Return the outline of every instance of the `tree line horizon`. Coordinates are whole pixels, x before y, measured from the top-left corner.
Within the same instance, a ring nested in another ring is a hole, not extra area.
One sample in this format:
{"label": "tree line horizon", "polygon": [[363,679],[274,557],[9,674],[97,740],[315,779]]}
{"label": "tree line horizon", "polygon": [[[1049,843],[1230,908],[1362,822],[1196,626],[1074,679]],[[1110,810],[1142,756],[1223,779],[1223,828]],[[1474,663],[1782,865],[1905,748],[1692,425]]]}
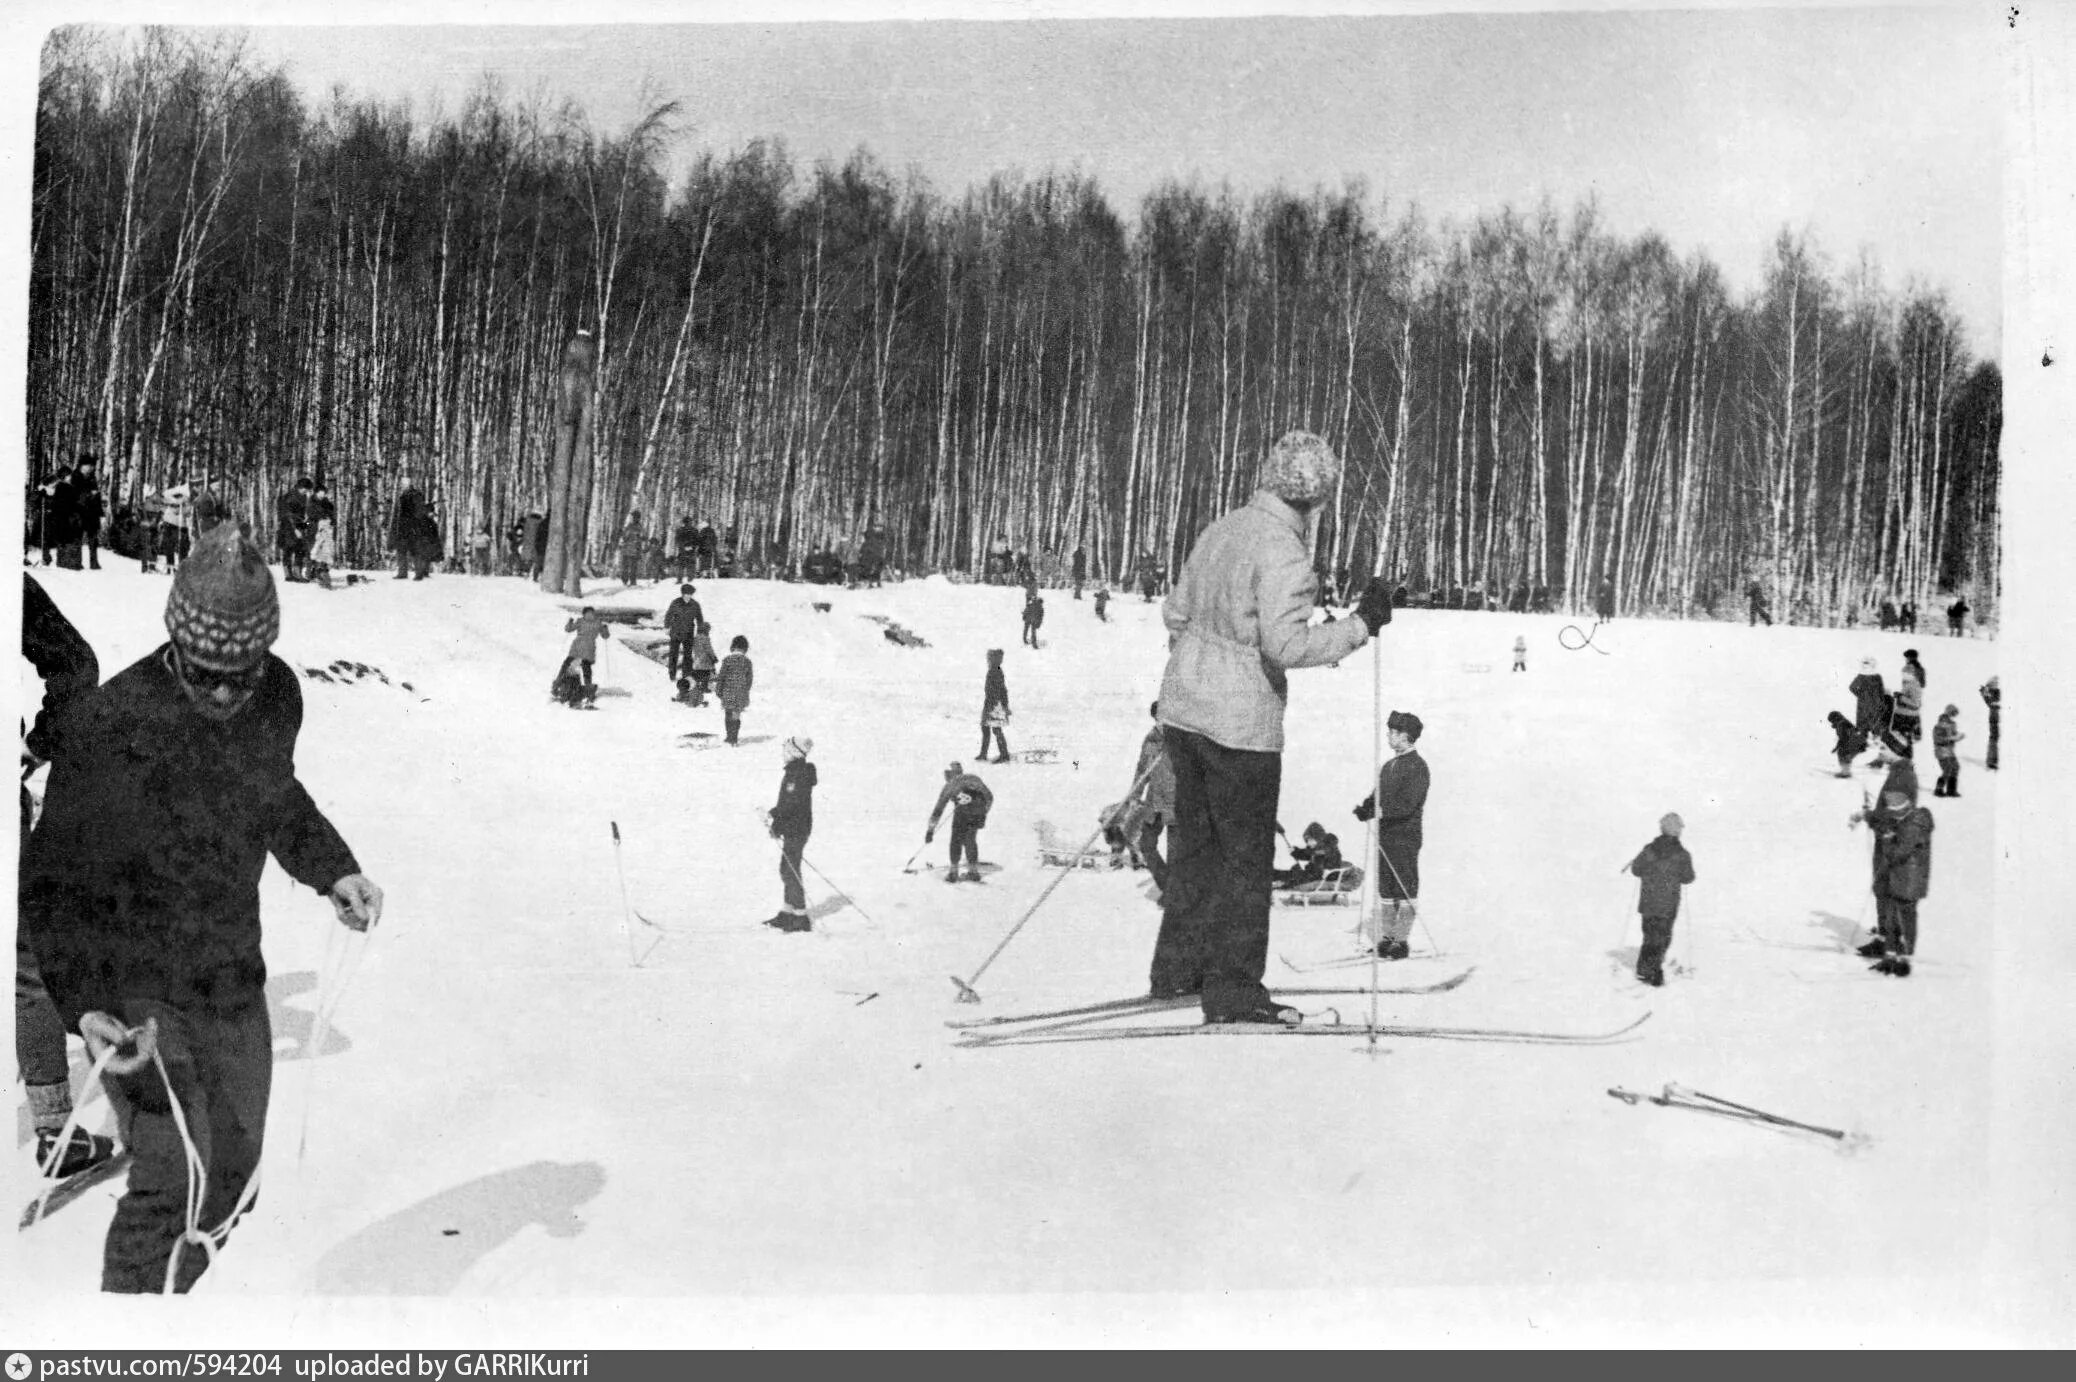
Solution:
{"label": "tree line horizon", "polygon": [[[1756,288],[1734,294],[1707,254],[1605,229],[1591,200],[1434,224],[1362,186],[1238,195],[1173,181],[1145,195],[1128,224],[1090,176],[999,174],[950,196],[886,171],[866,152],[800,169],[774,140],[693,152],[674,183],[675,105],[602,133],[573,104],[512,99],[487,75],[451,114],[422,119],[340,89],[314,110],[281,71],[252,64],[234,37],[73,26],[52,31],[41,58],[33,180],[26,440],[32,482],[85,451],[100,455],[113,510],[177,480],[208,478],[261,536],[271,534],[275,496],[306,474],[332,489],[342,566],[381,563],[395,496],[413,484],[438,504],[448,554],[563,495],[572,570],[612,570],[624,545],[669,535],[683,517],[737,530],[745,561],[789,565],[883,529],[892,566],[978,573],[999,536],[1053,575],[1080,546],[1096,580],[1122,581],[1149,563],[1176,571],[1202,527],[1247,499],[1270,443],[1294,427],[1324,436],[1345,465],[1320,521],[1319,565],[1384,575],[1414,591],[1547,592],[1553,606],[1682,615],[1758,584],[1783,618],[1836,623],[1879,602],[1964,594],[1980,618],[1994,618],[2000,563],[2000,370],[1968,353],[1959,316],[1935,285],[1887,289],[1870,255],[1836,269],[1808,233],[1779,232]],[[570,448],[559,369],[578,330],[592,340],[585,447]],[[559,432],[580,473],[554,474]]]}

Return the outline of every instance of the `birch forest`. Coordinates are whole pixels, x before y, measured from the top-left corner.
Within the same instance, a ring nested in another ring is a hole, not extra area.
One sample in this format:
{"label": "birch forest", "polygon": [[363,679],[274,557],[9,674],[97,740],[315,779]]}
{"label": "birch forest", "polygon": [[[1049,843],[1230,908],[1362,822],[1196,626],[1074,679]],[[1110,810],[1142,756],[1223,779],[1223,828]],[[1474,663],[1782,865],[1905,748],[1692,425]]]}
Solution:
{"label": "birch forest", "polygon": [[1203,526],[1246,499],[1268,444],[1293,426],[1320,432],[1346,460],[1320,529],[1320,567],[1388,575],[1412,592],[1589,608],[1606,589],[1622,614],[1732,612],[1756,582],[1781,619],[1835,623],[1881,599],[1967,599],[1983,620],[1997,611],[2000,376],[1995,362],[1975,360],[1938,285],[1887,286],[1871,258],[1839,262],[1800,230],[1751,248],[1758,284],[1738,293],[1706,257],[1604,226],[1594,205],[1495,205],[1471,222],[1432,224],[1380,187],[1226,193],[1215,167],[1122,208],[1075,174],[999,174],[978,187],[936,188],[858,153],[840,165],[798,166],[777,142],[708,150],[666,102],[627,128],[597,129],[580,110],[480,83],[452,110],[415,114],[338,91],[318,102],[226,40],[175,31],[66,29],[46,42],[36,118],[26,426],[30,479],[95,452],[113,510],[172,480],[206,478],[269,540],[277,495],[304,474],[330,487],[344,565],[384,562],[393,497],[409,483],[437,502],[449,553],[547,503],[562,352],[579,329],[596,341],[582,552],[596,570],[687,516],[729,530],[752,566],[851,550],[876,526],[897,569],[975,573],[999,535],[1054,575],[1083,547],[1094,579],[1121,581],[1149,561],[1176,571]]}

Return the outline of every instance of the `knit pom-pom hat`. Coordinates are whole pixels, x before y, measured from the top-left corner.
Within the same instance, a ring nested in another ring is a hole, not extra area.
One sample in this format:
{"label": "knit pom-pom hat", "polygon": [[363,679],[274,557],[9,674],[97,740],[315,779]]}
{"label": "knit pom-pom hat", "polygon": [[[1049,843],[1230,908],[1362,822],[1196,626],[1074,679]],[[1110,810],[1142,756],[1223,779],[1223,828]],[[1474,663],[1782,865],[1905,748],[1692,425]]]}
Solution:
{"label": "knit pom-pom hat", "polygon": [[1331,493],[1340,478],[1341,462],[1324,440],[1309,431],[1293,430],[1285,434],[1274,444],[1264,464],[1259,486],[1294,506],[1317,503]]}
{"label": "knit pom-pom hat", "polygon": [[258,663],[266,654],[280,632],[280,608],[272,576],[261,553],[241,534],[236,524],[224,521],[199,538],[175,576],[163,619],[171,640],[188,662],[213,671],[241,671]]}

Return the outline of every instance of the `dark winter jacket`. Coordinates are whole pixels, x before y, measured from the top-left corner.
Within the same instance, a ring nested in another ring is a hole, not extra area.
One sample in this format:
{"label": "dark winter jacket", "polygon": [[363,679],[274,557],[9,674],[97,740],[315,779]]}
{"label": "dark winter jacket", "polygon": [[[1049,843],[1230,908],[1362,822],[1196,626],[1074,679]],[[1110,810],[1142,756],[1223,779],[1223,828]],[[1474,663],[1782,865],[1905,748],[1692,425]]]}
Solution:
{"label": "dark winter jacket", "polygon": [[1034,596],[1027,601],[1023,611],[1023,622],[1034,629],[1042,625],[1044,614],[1044,604],[1042,598]]}
{"label": "dark winter jacket", "polygon": [[1640,879],[1638,911],[1643,916],[1671,919],[1677,916],[1681,887],[1696,881],[1691,857],[1677,838],[1662,833],[1644,847],[1626,868]]}
{"label": "dark winter jacket", "polygon": [[25,738],[25,748],[39,760],[54,759],[63,737],[61,728],[66,709],[99,684],[98,661],[91,647],[66,618],[35,579],[24,572],[21,651],[45,682],[40,708]]}
{"label": "dark winter jacket", "polygon": [[98,532],[105,511],[98,478],[75,468],[59,487],[59,495],[69,518],[68,540],[81,540]]}
{"label": "dark winter jacket", "polygon": [[390,536],[391,547],[395,552],[414,555],[424,549],[426,530],[431,521],[424,498],[416,488],[406,488],[397,498],[394,510]]}
{"label": "dark winter jacket", "polygon": [[731,652],[720,664],[716,680],[716,690],[724,710],[738,714],[748,707],[753,680],[753,668],[749,658],[744,654]]}
{"label": "dark winter jacket", "polygon": [[587,615],[580,615],[567,621],[564,631],[575,633],[567,656],[583,662],[594,662],[597,657],[597,640],[600,635],[610,636],[605,620],[595,613]]}
{"label": "dark winter jacket", "polygon": [[771,810],[771,827],[774,835],[804,840],[813,830],[812,793],[819,779],[815,765],[805,759],[792,759],[785,764],[777,802]]}
{"label": "dark winter jacket", "polygon": [[1994,727],[1999,723],[2001,708],[2001,687],[1986,683],[1978,690],[1987,707],[1991,723]]}
{"label": "dark winter jacket", "polygon": [[992,711],[999,707],[1005,717],[1009,714],[1009,700],[1004,673],[1000,665],[989,667],[985,680],[982,718],[985,723]]}
{"label": "dark winter jacket", "polygon": [[691,669],[695,672],[711,672],[717,664],[717,658],[710,636],[703,632],[693,635],[690,662]]}
{"label": "dark winter jacket", "polygon": [[701,607],[697,600],[687,596],[680,595],[672,601],[666,612],[664,621],[667,632],[675,639],[690,639],[704,621]]}
{"label": "dark winter jacket", "polygon": [[1889,701],[1883,680],[1878,673],[1860,673],[1850,682],[1849,689],[1856,698],[1855,726],[1866,733],[1878,734],[1886,728],[1889,720]]}
{"label": "dark winter jacket", "polygon": [[1831,711],[1827,719],[1836,733],[1835,753],[1841,757],[1852,758],[1865,751],[1868,741],[1868,735],[1838,711]]}
{"label": "dark winter jacket", "polygon": [[1291,851],[1294,867],[1283,874],[1287,885],[1322,881],[1329,872],[1343,868],[1345,863],[1339,847],[1338,838],[1329,833],[1317,844],[1294,846]]}
{"label": "dark winter jacket", "polygon": [[1932,737],[1936,756],[1943,759],[1951,759],[1956,757],[1956,744],[1960,738],[1964,737],[1951,717],[1942,716],[1935,724]]}
{"label": "dark winter jacket", "polygon": [[945,783],[929,818],[928,829],[934,831],[947,805],[953,806],[953,822],[955,826],[969,826],[975,829],[984,828],[993,800],[991,791],[981,779],[971,773],[963,773]]}
{"label": "dark winter jacket", "polygon": [[1394,850],[1401,847],[1417,850],[1423,842],[1424,805],[1430,786],[1429,769],[1416,750],[1409,750],[1387,761],[1380,772],[1377,792],[1364,803],[1364,811],[1374,810],[1380,847]]}
{"label": "dark winter jacket", "polygon": [[296,674],[276,656],[266,657],[262,682],[242,712],[220,723],[196,712],[170,666],[170,646],[164,645],[85,697],[67,716],[61,751],[54,759],[42,817],[21,864],[21,913],[48,988],[69,1028],[88,1010],[119,1011],[124,1000],[145,998],[225,1009],[261,999],[266,973],[261,953],[259,882],[270,852],[292,878],[322,893],[359,868],[354,856],[295,776],[293,756],[303,711]]}
{"label": "dark winter jacket", "polygon": [[1931,867],[1931,840],[1935,822],[1930,811],[1920,806],[1914,806],[1899,816],[1884,822],[1877,828],[1874,887],[1877,895],[1901,901],[1918,901],[1928,896]]}

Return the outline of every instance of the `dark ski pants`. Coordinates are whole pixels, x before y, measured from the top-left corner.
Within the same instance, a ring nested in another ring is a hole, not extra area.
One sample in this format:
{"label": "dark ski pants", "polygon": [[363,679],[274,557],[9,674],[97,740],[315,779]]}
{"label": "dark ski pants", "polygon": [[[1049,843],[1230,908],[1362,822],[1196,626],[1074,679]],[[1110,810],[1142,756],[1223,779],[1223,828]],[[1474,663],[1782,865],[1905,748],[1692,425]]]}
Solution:
{"label": "dark ski pants", "polygon": [[1994,770],[1998,769],[1998,747],[2000,732],[1999,716],[1992,714],[1990,724],[1989,739],[1985,763],[1987,769]]}
{"label": "dark ski pants", "polygon": [[[150,999],[125,1002],[120,1017],[133,1028],[156,1016],[158,1049],[207,1176],[198,1222],[205,1231],[221,1228],[259,1166],[270,1090],[273,1055],[271,1030],[264,1001],[258,994],[228,1011],[177,1008]],[[104,1243],[103,1291],[154,1294],[164,1289],[168,1261],[184,1233],[190,1180],[183,1143],[156,1066],[148,1065],[132,1075],[103,1078],[133,1162],[126,1189]],[[175,1290],[186,1292],[206,1269],[207,1253],[198,1243],[181,1246]]]}
{"label": "dark ski pants", "polygon": [[667,675],[674,680],[679,677],[681,669],[686,673],[690,673],[690,663],[693,639],[690,635],[682,638],[673,637],[669,645],[667,669]]}
{"label": "dark ski pants", "polygon": [[952,822],[949,850],[949,867],[954,873],[959,869],[962,855],[967,865],[977,874],[978,870],[977,837],[980,827],[976,822],[962,821],[955,815]]}
{"label": "dark ski pants", "polygon": [[41,980],[39,967],[18,925],[16,945],[15,1006],[15,1039],[18,1069],[24,1086],[36,1087],[62,1086],[66,1092],[66,1104],[69,1108],[69,1072],[65,1028]]}
{"label": "dark ski pants", "polygon": [[1197,733],[1170,726],[1164,734],[1176,781],[1174,812],[1169,822],[1171,856],[1163,896],[1163,915],[1150,972],[1150,985],[1155,992],[1200,992],[1207,1017],[1242,1012],[1267,1004],[1269,995],[1262,981],[1266,963],[1281,761],[1280,753],[1229,749]]}
{"label": "dark ski pants", "polygon": [[738,711],[724,709],[724,725],[726,742],[732,745],[737,743],[741,724],[741,715]]}
{"label": "dark ski pants", "polygon": [[780,837],[782,849],[780,865],[785,911],[800,916],[808,914],[802,871],[802,860],[808,835],[804,833],[799,835],[784,835]]}
{"label": "dark ski pants", "polygon": [[1001,726],[983,721],[982,727],[982,736],[978,756],[981,761],[988,761],[990,736],[997,747],[1001,759],[1006,760],[1010,755],[1006,745],[1006,740]]}
{"label": "dark ski pants", "polygon": [[1959,759],[1954,756],[1939,756],[1937,760],[1940,770],[1934,792],[1936,796],[1958,796]]}
{"label": "dark ski pants", "polygon": [[588,689],[594,687],[593,670],[593,661],[588,659],[578,659],[579,663],[583,685]]}
{"label": "dark ski pants", "polygon": [[1027,623],[1023,627],[1022,643],[1037,649],[1038,645],[1037,626]]}
{"label": "dark ski pants", "polygon": [[1888,952],[1893,955],[1909,956],[1914,954],[1917,931],[1917,903],[1913,900],[1896,899],[1877,894],[1876,899],[1878,937],[1885,942]]}
{"label": "dark ski pants", "polygon": [[1660,982],[1663,976],[1663,963],[1671,942],[1675,918],[1668,916],[1655,916],[1645,915],[1642,919],[1643,940],[1638,955],[1636,970],[1637,977],[1647,982]]}
{"label": "dark ski pants", "polygon": [[1159,850],[1164,823],[1158,821],[1144,826],[1138,837],[1137,850],[1141,859],[1152,876],[1156,887],[1165,892],[1171,869]]}

